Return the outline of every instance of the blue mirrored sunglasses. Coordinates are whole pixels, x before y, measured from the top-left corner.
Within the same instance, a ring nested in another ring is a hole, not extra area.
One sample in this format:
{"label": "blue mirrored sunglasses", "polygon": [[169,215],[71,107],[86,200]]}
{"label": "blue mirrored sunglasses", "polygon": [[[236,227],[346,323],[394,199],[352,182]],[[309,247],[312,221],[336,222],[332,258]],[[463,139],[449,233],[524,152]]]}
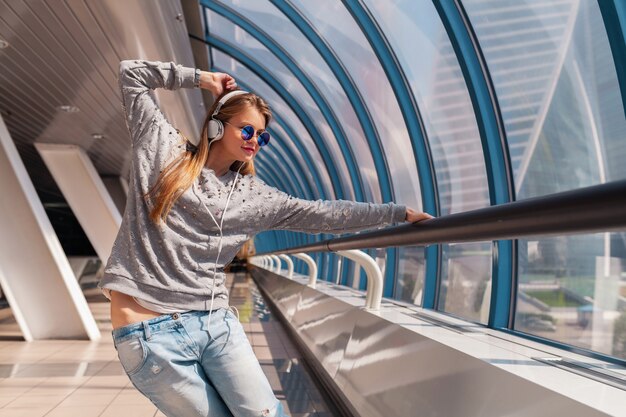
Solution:
{"label": "blue mirrored sunglasses", "polygon": [[[246,125],[241,128],[241,138],[246,141],[251,140],[255,135],[254,127],[251,125]],[[257,141],[260,146],[264,146],[268,144],[270,140],[270,133],[264,130],[259,130],[257,133]],[[226,122],[225,123],[230,125],[236,127],[230,123]]]}

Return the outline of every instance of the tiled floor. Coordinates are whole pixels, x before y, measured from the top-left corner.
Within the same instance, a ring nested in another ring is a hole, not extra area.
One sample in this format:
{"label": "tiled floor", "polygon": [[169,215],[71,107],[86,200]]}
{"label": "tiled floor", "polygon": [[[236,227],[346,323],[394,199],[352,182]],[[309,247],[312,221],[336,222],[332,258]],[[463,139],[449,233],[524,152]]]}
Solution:
{"label": "tiled floor", "polygon": [[[27,342],[19,340],[19,330],[8,309],[0,311],[0,417],[96,417],[121,416],[126,417],[163,416],[150,401],[135,390],[120,365],[110,336],[109,303],[96,289],[85,291],[91,309],[99,325],[103,337],[100,342],[59,340]],[[289,339],[278,321],[271,315],[252,280],[245,273],[229,274],[231,304],[238,308],[241,321],[258,358],[276,394],[292,417],[333,417],[303,366],[300,355]]]}

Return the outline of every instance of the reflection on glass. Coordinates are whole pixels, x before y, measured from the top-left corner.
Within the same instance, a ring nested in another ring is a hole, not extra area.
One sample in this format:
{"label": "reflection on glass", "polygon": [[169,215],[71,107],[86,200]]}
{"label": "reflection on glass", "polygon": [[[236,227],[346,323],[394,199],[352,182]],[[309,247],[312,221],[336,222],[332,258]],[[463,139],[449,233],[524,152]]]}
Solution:
{"label": "reflection on glass", "polygon": [[289,89],[289,93],[294,96],[322,135],[319,139],[325,142],[333,158],[334,164],[338,169],[339,179],[345,192],[344,199],[354,200],[354,190],[344,156],[343,156],[334,134],[317,105],[298,79],[294,75],[276,56],[250,34],[223,17],[216,13],[206,10],[207,19],[211,35],[224,39],[237,39],[237,48],[253,57],[266,68]]}
{"label": "reflection on glass", "polygon": [[307,17],[318,32],[333,47],[334,51],[353,79],[371,113],[379,133],[388,163],[395,196],[394,201],[418,209],[422,207],[416,163],[412,151],[407,129],[397,101],[383,69],[363,33],[343,4],[334,0],[323,0],[313,1],[293,0],[294,6]]}
{"label": "reflection on glass", "polygon": [[[504,120],[515,179],[517,199],[524,199],[626,178],[626,122],[614,63],[598,3],[594,1],[566,0],[555,2],[480,0],[463,0],[464,4],[481,45],[493,80]],[[622,358],[626,357],[623,279],[624,244],[623,233],[540,239],[535,241],[520,241],[516,329]]]}
{"label": "reflection on glass", "polygon": [[442,280],[440,291],[439,309],[463,318],[485,324],[488,323],[491,293],[492,247],[491,242],[480,242],[476,243],[468,243],[443,245]]}
{"label": "reflection on glass", "polygon": [[[377,202],[382,202],[380,189],[371,151],[358,119],[343,89],[322,57],[298,29],[284,14],[268,1],[248,0],[219,0],[225,5],[232,8],[249,19],[260,24],[265,32],[280,44],[296,61],[306,74],[310,77],[326,99],[339,119],[348,137],[358,163],[358,167],[364,182],[366,201]],[[264,22],[271,22],[271,24],[261,24]]]}
{"label": "reflection on glass", "polygon": [[550,339],[626,359],[626,233],[602,233],[593,235],[567,236],[519,241],[520,257],[519,280],[515,329]]}
{"label": "reflection on glass", "polygon": [[423,291],[425,276],[425,247],[402,247],[398,248],[399,264],[399,268],[396,285],[394,293],[394,298],[418,305],[422,305],[423,297]]}
{"label": "reflection on glass", "polygon": [[517,199],[521,199],[573,189],[614,180],[626,178],[626,165],[622,162],[626,156],[626,122],[615,67],[598,3],[594,1],[566,0],[557,2],[520,0],[516,2],[503,2],[499,0],[464,0],[463,2],[479,40],[493,80],[504,120],[515,179]]}
{"label": "reflection on glass", "polygon": [[488,185],[480,137],[471,100],[458,62],[444,27],[432,2],[423,2],[411,0],[397,0],[393,2],[366,0],[367,5],[387,37],[409,81],[424,121],[435,168],[440,204],[441,215],[481,208],[489,205]]}
{"label": "reflection on glass", "polygon": [[268,85],[240,63],[215,48],[212,52],[215,65],[219,68],[229,72],[237,79],[244,81],[246,85],[249,85],[269,103],[270,107],[283,117],[286,123],[290,125],[293,131],[298,133],[298,139],[307,150],[319,168],[319,173],[323,184],[328,186],[326,193],[327,199],[336,199],[330,178],[328,172],[325,168],[325,163],[311,137],[298,117],[288,105]]}

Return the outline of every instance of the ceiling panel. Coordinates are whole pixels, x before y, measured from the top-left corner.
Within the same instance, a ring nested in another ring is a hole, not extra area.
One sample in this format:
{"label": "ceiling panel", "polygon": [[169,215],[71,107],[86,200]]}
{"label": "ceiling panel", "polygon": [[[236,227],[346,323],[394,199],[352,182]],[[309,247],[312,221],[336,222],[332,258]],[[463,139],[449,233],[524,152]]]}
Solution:
{"label": "ceiling panel", "polygon": [[[0,38],[9,42],[9,47],[0,51],[0,111],[35,187],[46,206],[66,202],[33,145],[35,142],[73,144],[85,149],[100,175],[128,177],[130,158],[130,141],[123,115],[117,81],[118,64],[121,59],[144,59],[175,62],[191,67],[195,65],[180,1],[114,0],[0,0]],[[183,90],[175,92],[156,92],[157,99],[168,119],[189,136],[197,135],[205,110],[199,90]],[[80,111],[71,113],[59,110],[62,105],[76,106]],[[91,138],[94,133],[104,134],[104,139]]]}

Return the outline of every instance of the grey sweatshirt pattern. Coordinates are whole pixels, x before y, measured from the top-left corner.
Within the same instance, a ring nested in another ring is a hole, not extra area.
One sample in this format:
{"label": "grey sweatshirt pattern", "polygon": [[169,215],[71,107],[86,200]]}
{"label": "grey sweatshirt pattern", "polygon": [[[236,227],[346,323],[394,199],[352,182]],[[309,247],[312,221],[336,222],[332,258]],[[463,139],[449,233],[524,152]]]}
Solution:
{"label": "grey sweatshirt pattern", "polygon": [[[157,88],[172,90],[194,87],[194,69],[168,62],[125,60],[120,63],[119,82],[127,125],[131,136],[132,152],[128,197],[121,225],[99,286],[106,295],[108,290],[115,290],[150,302],[187,310],[209,310],[211,291],[215,291],[214,309],[228,306],[228,291],[224,284],[225,276],[224,269],[245,242],[260,232],[279,229],[312,233],[339,234],[377,228],[405,220],[406,206],[393,203],[379,204],[337,200],[321,200],[313,201],[297,198],[267,184],[256,176],[236,174],[233,170],[219,178],[212,169],[204,168],[193,187],[185,191],[172,207],[165,224],[155,225],[149,218],[152,202],[142,197],[156,181],[161,170],[174,158],[185,151],[185,141],[159,110],[152,92]],[[224,216],[221,254],[215,263],[220,237],[218,229],[206,209],[210,209],[218,222]],[[234,180],[236,184],[226,211],[225,204]],[[213,276],[214,262],[218,270]]]}

